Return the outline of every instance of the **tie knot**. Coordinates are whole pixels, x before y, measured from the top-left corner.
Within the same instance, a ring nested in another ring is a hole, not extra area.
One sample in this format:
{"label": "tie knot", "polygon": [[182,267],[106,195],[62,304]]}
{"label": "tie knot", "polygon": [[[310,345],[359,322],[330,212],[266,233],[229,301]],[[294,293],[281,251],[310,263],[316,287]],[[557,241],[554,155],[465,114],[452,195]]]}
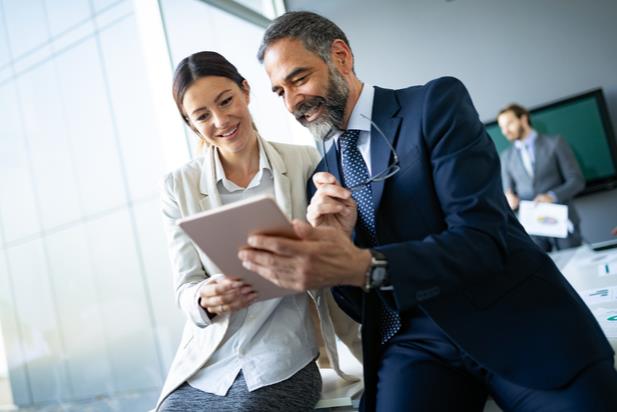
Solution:
{"label": "tie knot", "polygon": [[348,149],[356,146],[360,134],[360,130],[348,129],[343,133],[339,139],[339,143],[342,151],[347,151]]}

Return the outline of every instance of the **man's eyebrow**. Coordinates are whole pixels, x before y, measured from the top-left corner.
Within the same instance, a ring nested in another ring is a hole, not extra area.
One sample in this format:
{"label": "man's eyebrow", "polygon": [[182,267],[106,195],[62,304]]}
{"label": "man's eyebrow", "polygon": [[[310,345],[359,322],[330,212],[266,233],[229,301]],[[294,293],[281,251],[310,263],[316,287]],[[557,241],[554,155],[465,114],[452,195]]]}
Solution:
{"label": "man's eyebrow", "polygon": [[[289,82],[295,77],[301,73],[309,70],[308,69],[307,67],[299,67],[294,69],[285,77],[284,82]],[[277,92],[280,88],[280,86],[273,86],[272,89],[273,92]]]}

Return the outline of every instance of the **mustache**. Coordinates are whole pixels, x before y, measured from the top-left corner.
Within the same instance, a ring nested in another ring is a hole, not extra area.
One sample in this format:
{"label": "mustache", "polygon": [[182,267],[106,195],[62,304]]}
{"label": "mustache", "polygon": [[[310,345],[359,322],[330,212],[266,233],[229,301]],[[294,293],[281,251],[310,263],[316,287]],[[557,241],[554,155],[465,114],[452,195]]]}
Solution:
{"label": "mustache", "polygon": [[326,99],[322,97],[318,96],[314,96],[299,104],[297,108],[292,113],[296,119],[298,121],[303,124],[304,117],[308,112],[321,105],[326,105]]}

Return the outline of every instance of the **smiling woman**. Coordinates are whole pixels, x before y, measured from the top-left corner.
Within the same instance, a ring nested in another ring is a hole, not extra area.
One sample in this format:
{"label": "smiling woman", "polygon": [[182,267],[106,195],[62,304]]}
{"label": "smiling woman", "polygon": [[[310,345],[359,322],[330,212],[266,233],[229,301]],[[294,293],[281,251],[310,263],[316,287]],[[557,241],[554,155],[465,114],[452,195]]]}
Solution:
{"label": "smiling woman", "polygon": [[248,108],[250,87],[234,66],[218,53],[209,51],[193,54],[181,61],[174,74],[173,95],[179,112],[185,122],[200,140],[204,154],[164,178],[163,211],[173,269],[176,298],[187,319],[183,341],[172,365],[157,406],[158,411],[215,410],[280,410],[281,404],[294,411],[312,410],[321,393],[321,376],[314,360],[318,357],[318,330],[329,331],[324,337],[326,354],[333,368],[345,378],[338,365],[334,331],[359,356],[359,326],[339,310],[328,289],[259,301],[251,286],[235,278],[233,273],[223,274],[207,257],[208,250],[199,251],[176,223],[178,219],[239,200],[260,195],[272,196],[290,219],[304,219],[307,201],[305,186],[319,158],[314,147],[269,142],[259,137]]}

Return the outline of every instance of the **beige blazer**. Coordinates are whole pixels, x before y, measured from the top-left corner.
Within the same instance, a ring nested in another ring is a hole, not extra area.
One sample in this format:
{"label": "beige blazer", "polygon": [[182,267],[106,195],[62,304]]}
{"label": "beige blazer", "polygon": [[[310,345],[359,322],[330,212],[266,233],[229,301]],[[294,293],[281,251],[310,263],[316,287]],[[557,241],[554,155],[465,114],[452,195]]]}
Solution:
{"label": "beige blazer", "polygon": [[[173,273],[173,278],[177,302],[187,317],[180,345],[172,364],[156,407],[172,392],[200,369],[212,355],[222,340],[229,324],[229,314],[217,316],[209,326],[204,327],[203,320],[195,315],[196,292],[208,275],[217,273],[217,268],[192,242],[176,224],[177,219],[222,205],[217,189],[215,178],[214,147],[206,149],[205,155],[190,162],[165,177],[162,195],[162,207]],[[306,184],[319,159],[318,151],[311,147],[268,142],[260,139],[273,173],[275,198],[282,211],[290,218],[304,219],[306,211]],[[356,358],[361,359],[361,342],[359,325],[341,311],[335,302],[329,289],[308,291],[316,307],[326,354],[332,368],[345,379],[355,380],[340,370],[335,338],[335,334],[347,345]]]}

